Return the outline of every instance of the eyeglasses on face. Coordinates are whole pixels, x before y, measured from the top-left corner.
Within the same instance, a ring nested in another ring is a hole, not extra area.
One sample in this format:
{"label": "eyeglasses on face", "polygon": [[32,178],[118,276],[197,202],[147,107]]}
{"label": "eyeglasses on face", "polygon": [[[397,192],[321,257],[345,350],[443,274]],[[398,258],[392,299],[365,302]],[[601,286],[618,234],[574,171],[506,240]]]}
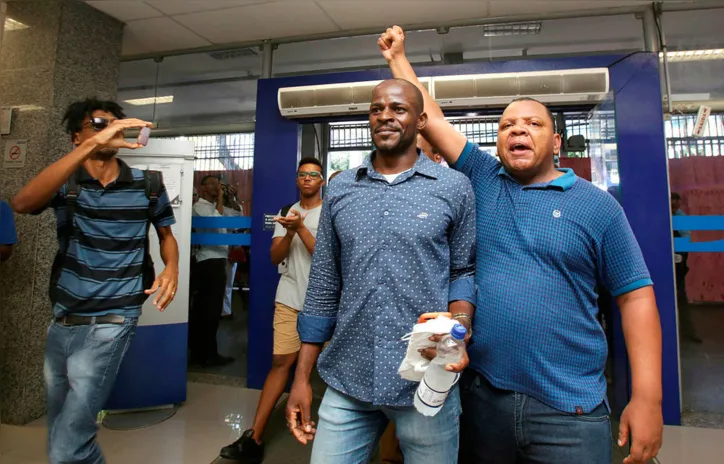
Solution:
{"label": "eyeglasses on face", "polygon": [[320,172],[314,171],[309,172],[299,171],[297,174],[297,178],[302,179],[309,177],[314,180],[320,179],[322,178],[322,174]]}

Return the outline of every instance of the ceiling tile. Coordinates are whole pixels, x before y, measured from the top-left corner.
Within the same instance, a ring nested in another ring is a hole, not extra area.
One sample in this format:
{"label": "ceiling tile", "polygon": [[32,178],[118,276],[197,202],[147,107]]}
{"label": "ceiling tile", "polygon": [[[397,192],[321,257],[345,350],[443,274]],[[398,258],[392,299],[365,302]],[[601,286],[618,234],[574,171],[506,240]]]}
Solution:
{"label": "ceiling tile", "polygon": [[[395,2],[372,0],[365,2],[344,2],[325,0],[318,3],[342,29],[356,29],[376,27],[384,27],[396,24],[408,25],[487,17],[488,13],[487,1],[449,0],[444,2],[433,0],[403,0]],[[384,14],[379,13],[384,10]]]}
{"label": "ceiling tile", "polygon": [[190,31],[169,18],[165,17],[133,21],[127,24],[124,30],[123,54],[127,55],[193,48],[211,45],[208,41]]}
{"label": "ceiling tile", "polygon": [[488,17],[488,6],[487,1],[451,0],[398,0],[394,2],[379,0],[368,0],[363,2],[331,0],[321,0],[317,2],[333,20],[343,29],[359,29],[377,27],[381,28],[396,24],[409,25]]}
{"label": "ceiling tile", "polygon": [[215,10],[268,2],[270,0],[148,0],[145,2],[152,6],[165,14],[170,15],[186,14],[191,13]]}
{"label": "ceiling tile", "polygon": [[330,32],[339,30],[336,26],[313,1],[303,0],[287,0],[230,9],[185,15],[174,16],[174,19],[207,39],[216,43],[226,43],[288,37],[319,33]]}
{"label": "ceiling tile", "polygon": [[97,9],[124,22],[134,20],[161,17],[162,13],[141,1],[87,1],[88,4]]}
{"label": "ceiling tile", "polygon": [[492,17],[511,16],[527,16],[533,14],[538,14],[568,12],[580,11],[588,9],[599,9],[612,8],[624,6],[636,6],[636,4],[650,4],[650,1],[636,0],[549,0],[545,1],[531,0],[492,0],[490,3],[490,14]]}

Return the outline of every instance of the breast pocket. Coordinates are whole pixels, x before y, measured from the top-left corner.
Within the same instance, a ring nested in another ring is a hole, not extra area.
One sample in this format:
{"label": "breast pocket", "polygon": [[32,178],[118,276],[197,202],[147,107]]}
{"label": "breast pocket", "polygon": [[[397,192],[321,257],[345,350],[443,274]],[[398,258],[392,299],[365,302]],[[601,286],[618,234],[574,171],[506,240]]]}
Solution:
{"label": "breast pocket", "polygon": [[527,248],[536,255],[543,259],[546,263],[554,263],[558,266],[590,272],[590,268],[594,261],[595,248],[593,239],[584,226],[579,221],[574,212],[563,209],[550,208],[545,211],[540,211],[532,217],[526,227]]}
{"label": "breast pocket", "polygon": [[443,243],[447,241],[447,234],[453,222],[453,212],[447,203],[434,197],[430,196],[414,199],[416,200],[401,203],[397,212],[400,235],[402,239],[408,238],[415,243],[422,244],[426,242],[433,243]]}

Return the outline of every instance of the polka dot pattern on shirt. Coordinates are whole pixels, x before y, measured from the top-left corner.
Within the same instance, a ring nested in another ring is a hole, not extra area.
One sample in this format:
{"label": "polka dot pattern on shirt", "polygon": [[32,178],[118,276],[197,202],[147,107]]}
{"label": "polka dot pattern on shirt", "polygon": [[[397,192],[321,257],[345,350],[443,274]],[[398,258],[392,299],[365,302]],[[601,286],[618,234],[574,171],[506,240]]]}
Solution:
{"label": "polka dot pattern on shirt", "polygon": [[[421,155],[413,169],[400,175],[391,183],[375,171],[369,159],[359,168],[343,172],[331,183],[322,210],[305,305],[298,326],[302,341],[321,342],[331,338],[330,343],[319,359],[319,373],[330,386],[361,401],[388,406],[411,406],[416,384],[402,379],[397,372],[406,351],[406,343],[400,339],[410,331],[422,313],[446,310],[455,285],[468,279],[472,288],[475,252],[475,215],[473,191],[469,180],[461,174],[436,164]],[[474,293],[456,299],[475,300]]]}

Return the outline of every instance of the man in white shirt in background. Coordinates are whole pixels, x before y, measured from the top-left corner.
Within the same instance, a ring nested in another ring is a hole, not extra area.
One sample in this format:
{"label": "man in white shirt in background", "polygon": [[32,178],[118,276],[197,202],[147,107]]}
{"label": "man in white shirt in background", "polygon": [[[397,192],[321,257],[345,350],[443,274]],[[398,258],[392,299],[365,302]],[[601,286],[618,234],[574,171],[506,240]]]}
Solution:
{"label": "man in white shirt in background", "polygon": [[321,162],[314,158],[303,158],[299,163],[296,182],[302,199],[291,206],[283,218],[281,210],[277,218],[271,246],[271,259],[273,264],[279,266],[281,275],[275,300],[273,364],[265,382],[252,428],[244,432],[238,440],[222,449],[220,454],[224,458],[248,464],[259,464],[263,461],[264,446],[262,442],[263,433],[272,412],[287,384],[290,370],[296,361],[301,345],[297,329],[297,317],[304,304],[322,204],[321,191],[324,181]]}
{"label": "man in white shirt in background", "polygon": [[[204,245],[198,247],[195,255],[196,261],[193,272],[194,286],[197,290],[189,313],[189,334],[190,362],[204,366],[218,366],[231,363],[235,359],[219,355],[216,337],[223,307],[226,287],[226,268],[229,252],[228,246],[222,245],[209,246]],[[205,176],[201,182],[198,201],[193,206],[193,216],[218,217],[223,216],[224,206],[224,191],[218,178],[214,176]],[[225,229],[200,229],[199,232],[225,232]]]}

